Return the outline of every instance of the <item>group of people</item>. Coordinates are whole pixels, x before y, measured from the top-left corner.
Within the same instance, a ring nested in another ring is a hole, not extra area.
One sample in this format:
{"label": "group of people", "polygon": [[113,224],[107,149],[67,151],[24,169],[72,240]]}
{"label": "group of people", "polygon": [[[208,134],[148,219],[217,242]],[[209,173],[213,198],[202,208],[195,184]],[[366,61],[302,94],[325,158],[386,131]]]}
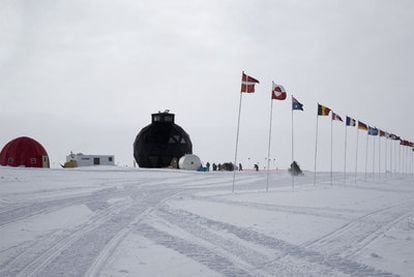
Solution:
{"label": "group of people", "polygon": [[210,171],[210,166],[213,172],[214,171],[232,171],[234,170],[234,166],[233,163],[222,163],[224,164],[218,163],[219,164],[214,163],[210,165],[210,164],[208,161],[206,164],[207,171]]}
{"label": "group of people", "polygon": [[[230,163],[225,163],[221,164],[221,163],[216,164],[216,163],[211,164],[208,162],[207,161],[206,166],[207,171],[210,171],[210,166],[213,172],[214,171],[232,171],[234,170],[243,171],[243,167],[241,163],[239,163],[238,167],[235,167],[233,163],[229,162]],[[256,163],[253,168],[257,171],[259,171],[259,167]]]}

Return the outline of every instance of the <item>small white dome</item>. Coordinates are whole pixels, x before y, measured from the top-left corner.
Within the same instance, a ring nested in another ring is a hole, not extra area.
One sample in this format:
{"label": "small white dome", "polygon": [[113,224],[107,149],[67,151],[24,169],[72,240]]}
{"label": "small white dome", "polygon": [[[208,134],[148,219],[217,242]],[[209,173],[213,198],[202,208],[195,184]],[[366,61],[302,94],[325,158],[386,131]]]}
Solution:
{"label": "small white dome", "polygon": [[186,154],[180,158],[178,165],[180,169],[191,170],[195,170],[199,169],[202,164],[200,159],[198,156],[191,154]]}

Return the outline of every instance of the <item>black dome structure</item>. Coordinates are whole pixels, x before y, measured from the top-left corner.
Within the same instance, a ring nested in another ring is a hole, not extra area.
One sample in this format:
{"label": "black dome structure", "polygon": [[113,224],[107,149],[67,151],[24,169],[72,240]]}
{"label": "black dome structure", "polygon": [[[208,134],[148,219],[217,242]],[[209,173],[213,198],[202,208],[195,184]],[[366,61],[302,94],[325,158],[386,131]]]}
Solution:
{"label": "black dome structure", "polygon": [[188,134],[179,126],[174,123],[175,115],[167,112],[152,113],[152,123],[141,130],[136,137],[134,144],[134,157],[139,166],[145,168],[161,168],[171,166],[177,168],[178,166],[178,161],[184,154],[192,154],[192,143]]}

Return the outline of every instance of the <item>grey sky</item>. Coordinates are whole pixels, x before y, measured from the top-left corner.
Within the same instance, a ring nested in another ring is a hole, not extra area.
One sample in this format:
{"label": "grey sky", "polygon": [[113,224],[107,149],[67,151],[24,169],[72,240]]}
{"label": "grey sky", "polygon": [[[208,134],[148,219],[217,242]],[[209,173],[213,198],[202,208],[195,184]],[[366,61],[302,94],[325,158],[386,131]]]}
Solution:
{"label": "grey sky", "polygon": [[[295,112],[295,137],[296,159],[308,169],[312,169],[315,134],[316,105],[317,101],[330,107],[343,117],[348,114],[369,124],[414,140],[414,130],[409,119],[414,118],[412,88],[412,77],[414,70],[414,3],[410,1],[304,1],[182,1],[32,0],[0,0],[0,141],[0,147],[17,136],[26,135],[34,137],[45,146],[55,167],[71,151],[89,153],[114,154],[119,165],[132,164],[132,144],[138,131],[149,123],[151,113],[166,109],[176,113],[176,122],[190,134],[196,154],[204,161],[233,161],[241,71],[245,71],[260,80],[256,94],[243,96],[239,156],[241,161],[260,161],[262,165],[266,156],[269,124],[271,80],[281,84],[305,105],[305,113]],[[271,157],[277,157],[279,167],[287,167],[290,161],[290,101],[274,102],[272,152]],[[320,169],[329,169],[329,119],[320,118]],[[344,126],[335,122],[334,127],[335,160],[334,169],[341,170],[343,165]],[[355,130],[349,130],[349,167],[354,166]]]}

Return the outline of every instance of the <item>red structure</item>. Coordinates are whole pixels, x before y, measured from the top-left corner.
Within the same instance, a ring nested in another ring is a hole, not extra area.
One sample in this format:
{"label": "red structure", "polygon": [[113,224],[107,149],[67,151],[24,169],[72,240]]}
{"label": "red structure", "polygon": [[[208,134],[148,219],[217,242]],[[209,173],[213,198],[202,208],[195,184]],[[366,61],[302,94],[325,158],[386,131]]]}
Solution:
{"label": "red structure", "polygon": [[0,153],[0,165],[7,166],[12,166],[16,167],[21,166],[28,167],[49,168],[49,158],[47,153],[43,146],[40,143],[33,139],[28,137],[20,137],[13,140],[6,144]]}

